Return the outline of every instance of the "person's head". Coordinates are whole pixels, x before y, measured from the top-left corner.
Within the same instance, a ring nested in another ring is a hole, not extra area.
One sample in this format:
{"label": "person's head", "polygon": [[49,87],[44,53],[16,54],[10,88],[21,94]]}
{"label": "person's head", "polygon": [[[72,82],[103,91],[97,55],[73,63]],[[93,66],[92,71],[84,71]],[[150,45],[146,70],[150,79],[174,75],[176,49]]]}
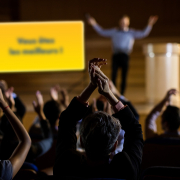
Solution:
{"label": "person's head", "polygon": [[121,127],[119,120],[108,114],[104,112],[98,111],[89,115],[84,119],[83,120],[80,127],[80,134],[82,145],[85,149],[87,157],[91,159],[92,160],[101,160],[107,157],[110,153],[114,151],[117,145],[117,141],[118,137]]}
{"label": "person's head", "polygon": [[51,126],[55,126],[61,112],[60,108],[60,104],[56,101],[52,100],[48,101],[44,104],[44,106],[43,110],[46,117],[49,121],[51,125]]}
{"label": "person's head", "polygon": [[161,123],[162,125],[162,129],[166,131],[177,131],[180,125],[180,109],[178,107],[172,106],[167,106],[166,110],[164,111],[162,115],[162,119]]}
{"label": "person's head", "polygon": [[128,28],[130,24],[130,19],[128,15],[124,15],[120,18],[119,22],[119,26],[121,29]]}

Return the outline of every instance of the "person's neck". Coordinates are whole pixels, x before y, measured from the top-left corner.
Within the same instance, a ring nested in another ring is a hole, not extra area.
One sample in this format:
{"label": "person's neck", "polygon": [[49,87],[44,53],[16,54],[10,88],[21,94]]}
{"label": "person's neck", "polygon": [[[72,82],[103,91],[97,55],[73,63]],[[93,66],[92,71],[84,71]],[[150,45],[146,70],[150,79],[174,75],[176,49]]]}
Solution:
{"label": "person's neck", "polygon": [[179,136],[179,134],[178,130],[169,130],[165,131],[165,134],[168,134],[174,136]]}
{"label": "person's neck", "polygon": [[129,29],[129,27],[119,27],[120,30],[124,31],[128,31]]}
{"label": "person's neck", "polygon": [[94,167],[97,166],[104,165],[109,163],[109,156],[106,157],[106,158],[99,160],[93,160],[87,157],[87,162],[88,166]]}

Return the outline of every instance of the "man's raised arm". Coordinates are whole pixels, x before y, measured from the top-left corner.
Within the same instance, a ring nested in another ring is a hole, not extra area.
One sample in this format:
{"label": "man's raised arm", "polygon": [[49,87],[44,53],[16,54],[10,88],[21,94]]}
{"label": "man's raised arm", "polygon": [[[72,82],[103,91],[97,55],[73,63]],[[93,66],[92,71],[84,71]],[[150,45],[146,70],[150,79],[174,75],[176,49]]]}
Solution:
{"label": "man's raised arm", "polygon": [[88,17],[88,21],[87,19],[88,22],[99,35],[106,37],[111,37],[113,34],[115,30],[116,29],[104,29],[99,25],[98,24],[94,18],[92,17]]}
{"label": "man's raised arm", "polygon": [[95,75],[97,75],[99,79],[98,88],[100,94],[104,95],[111,105],[115,113],[113,116],[119,120],[122,126],[122,128],[125,132],[125,135],[124,148],[122,152],[124,152],[130,161],[133,167],[134,171],[134,176],[138,177],[139,173],[140,166],[142,159],[143,139],[141,126],[137,120],[135,118],[132,112],[129,108],[127,105],[127,107],[122,104],[113,94],[109,88],[108,78],[102,77],[105,75],[100,71]]}
{"label": "man's raised arm", "polygon": [[158,16],[150,16],[149,21],[148,19],[148,24],[145,29],[140,31],[141,30],[132,30],[133,37],[136,39],[140,39],[148,36],[151,31],[153,26],[156,22],[158,20]]}
{"label": "man's raised arm", "polygon": [[170,102],[170,99],[171,95],[175,94],[178,92],[174,89],[170,89],[167,93],[165,97],[166,98],[163,98],[161,102],[156,105],[152,110],[147,117],[145,121],[145,133],[146,139],[152,138],[156,136],[157,136],[157,128],[156,121],[159,115],[162,111],[163,107],[168,103]]}
{"label": "man's raised arm", "polygon": [[106,59],[94,58],[93,60],[89,61],[89,66],[88,71],[89,69],[90,82],[86,88],[82,91],[79,96],[73,98],[66,110],[61,113],[59,120],[58,136],[56,150],[56,160],[53,171],[55,176],[59,176],[59,170],[67,161],[67,156],[70,157],[75,153],[76,149],[76,144],[77,140],[76,135],[76,126],[77,122],[83,118],[86,114],[88,109],[88,100],[92,93],[93,93],[97,86],[95,82],[95,76],[94,72],[91,67],[93,65],[98,67],[99,69],[102,65],[106,64]]}

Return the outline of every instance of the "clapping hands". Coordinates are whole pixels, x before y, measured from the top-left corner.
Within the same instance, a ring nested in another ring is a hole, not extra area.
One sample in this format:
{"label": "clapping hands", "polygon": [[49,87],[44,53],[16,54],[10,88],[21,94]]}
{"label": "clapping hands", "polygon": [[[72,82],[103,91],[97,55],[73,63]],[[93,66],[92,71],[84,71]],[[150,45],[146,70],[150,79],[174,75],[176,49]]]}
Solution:
{"label": "clapping hands", "polygon": [[100,94],[105,95],[109,93],[110,91],[109,84],[109,80],[105,74],[100,70],[101,66],[106,65],[108,60],[99,58],[95,58],[90,61],[89,62],[89,66],[88,71],[89,69],[90,80],[93,85],[98,87],[98,90]]}
{"label": "clapping hands", "polygon": [[100,69],[102,66],[107,64],[107,60],[105,59],[99,58],[95,58],[91,60],[90,59],[88,69],[90,80],[92,85],[97,86],[97,78],[96,74],[99,70],[100,72]]}

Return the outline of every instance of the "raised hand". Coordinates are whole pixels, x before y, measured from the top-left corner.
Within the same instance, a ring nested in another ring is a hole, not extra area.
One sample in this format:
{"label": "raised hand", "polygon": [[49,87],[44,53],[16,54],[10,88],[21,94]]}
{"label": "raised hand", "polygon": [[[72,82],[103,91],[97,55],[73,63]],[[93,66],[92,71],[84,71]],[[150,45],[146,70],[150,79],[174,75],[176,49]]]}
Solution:
{"label": "raised hand", "polygon": [[92,17],[88,17],[88,19],[87,20],[89,24],[93,26],[97,24],[96,20]]}
{"label": "raised hand", "polygon": [[88,66],[88,70],[90,78],[90,80],[92,84],[92,85],[96,86],[97,84],[96,80],[95,71],[99,71],[102,66],[107,64],[107,60],[105,59],[99,58],[95,58],[91,60],[90,59]]}
{"label": "raised hand", "polygon": [[179,92],[175,89],[170,89],[167,93],[164,99],[165,99],[165,101],[169,104],[170,104],[170,100],[172,95],[175,95]]}
{"label": "raised hand", "polygon": [[157,14],[156,16],[150,16],[149,20],[148,21],[148,25],[152,26],[157,22],[158,18]]}
{"label": "raised hand", "polygon": [[52,99],[52,100],[57,101],[58,101],[59,97],[58,98],[58,93],[60,90],[60,86],[58,85],[56,85],[50,89],[50,95]]}
{"label": "raised hand", "polygon": [[5,102],[1,89],[0,90],[0,106],[2,109],[2,104]]}
{"label": "raised hand", "polygon": [[32,103],[35,111],[38,115],[41,115],[43,112],[43,108],[44,104],[43,97],[40,91],[37,91],[36,94],[37,103],[36,101],[32,101],[34,102]]}
{"label": "raised hand", "polygon": [[15,105],[15,103],[12,93],[13,95],[14,87],[11,87],[7,89],[5,93],[6,98],[11,109],[13,110],[13,109]]}
{"label": "raised hand", "polygon": [[69,96],[67,91],[65,90],[67,89],[62,88],[60,91],[62,98],[60,101],[60,102],[66,109],[68,107],[69,103]]}
{"label": "raised hand", "polygon": [[105,96],[105,95],[109,94],[111,90],[110,89],[109,84],[109,80],[107,76],[99,69],[94,69],[96,68],[92,67],[92,70],[95,71],[95,77],[96,77],[95,81],[98,87],[98,89],[99,93]]}

